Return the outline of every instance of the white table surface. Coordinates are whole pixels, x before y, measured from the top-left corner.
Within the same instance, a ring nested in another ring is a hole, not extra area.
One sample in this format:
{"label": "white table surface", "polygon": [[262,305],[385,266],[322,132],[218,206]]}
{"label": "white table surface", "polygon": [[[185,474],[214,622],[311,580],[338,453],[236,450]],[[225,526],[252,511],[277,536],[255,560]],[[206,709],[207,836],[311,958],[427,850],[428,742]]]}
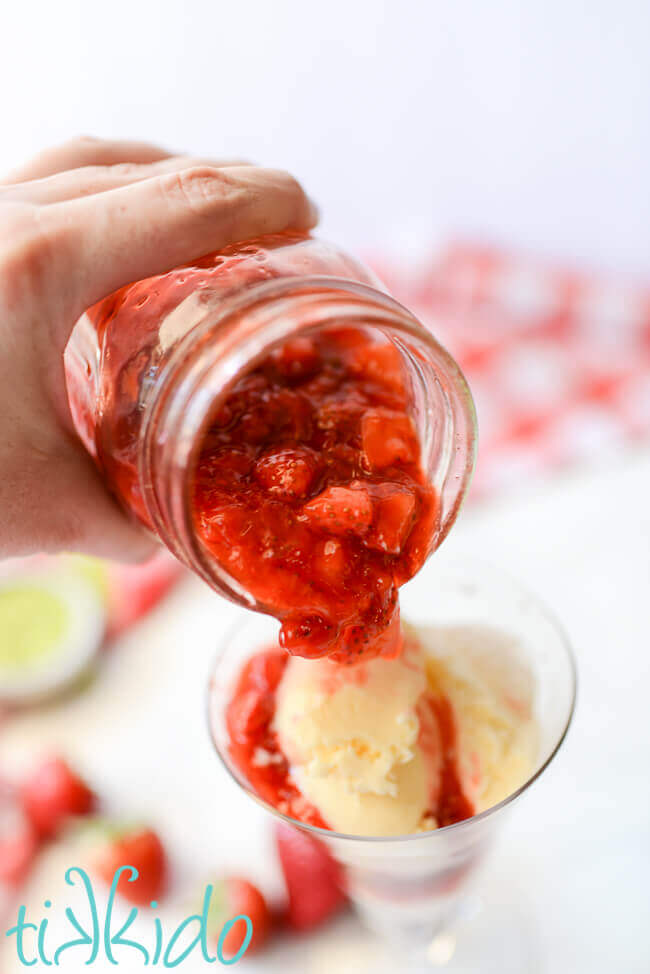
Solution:
{"label": "white table surface", "polygon": [[[563,621],[576,649],[580,679],[577,715],[565,746],[551,767],[514,811],[487,873],[492,898],[496,897],[529,945],[526,973],[581,974],[616,971],[633,974],[650,970],[648,871],[650,867],[650,725],[648,704],[650,568],[650,452],[616,456],[602,467],[570,473],[487,504],[467,508],[438,557],[467,553],[491,559],[517,575],[552,607]],[[212,869],[246,872],[272,893],[280,888],[265,814],[233,786],[211,752],[204,717],[204,693],[207,669],[217,641],[238,610],[217,598],[199,582],[188,578],[166,602],[108,653],[100,680],[68,703],[17,718],[2,733],[0,759],[19,764],[35,749],[60,747],[69,753],[108,802],[108,811],[151,821],[168,840],[173,855],[175,900],[183,906]],[[336,968],[338,974],[371,970],[377,949],[348,916],[316,936],[276,947],[258,959],[239,963],[237,970],[317,972]],[[63,869],[73,864],[71,840],[52,849],[41,864],[27,894],[27,902],[39,908],[45,895],[64,905]],[[10,950],[0,944],[0,970],[5,974],[24,970]],[[209,970],[204,963],[187,961],[180,970]],[[78,956],[61,970],[82,970]],[[114,969],[98,961],[93,970]]]}

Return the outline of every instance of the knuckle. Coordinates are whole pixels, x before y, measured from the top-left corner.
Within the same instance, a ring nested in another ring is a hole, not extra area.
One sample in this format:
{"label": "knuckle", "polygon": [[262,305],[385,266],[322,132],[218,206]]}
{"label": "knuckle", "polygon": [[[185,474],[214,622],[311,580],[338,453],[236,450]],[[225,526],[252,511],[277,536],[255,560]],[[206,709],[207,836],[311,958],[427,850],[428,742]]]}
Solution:
{"label": "knuckle", "polygon": [[12,221],[10,234],[6,237],[0,250],[0,285],[6,298],[20,300],[37,295],[41,297],[48,293],[52,284],[56,279],[61,256],[65,243],[61,236],[43,223],[40,208],[25,205]]}
{"label": "knuckle", "polygon": [[163,196],[169,201],[185,205],[195,212],[202,214],[216,203],[229,203],[241,195],[242,189],[233,178],[223,171],[215,167],[199,165],[165,175],[160,180],[160,185]]}

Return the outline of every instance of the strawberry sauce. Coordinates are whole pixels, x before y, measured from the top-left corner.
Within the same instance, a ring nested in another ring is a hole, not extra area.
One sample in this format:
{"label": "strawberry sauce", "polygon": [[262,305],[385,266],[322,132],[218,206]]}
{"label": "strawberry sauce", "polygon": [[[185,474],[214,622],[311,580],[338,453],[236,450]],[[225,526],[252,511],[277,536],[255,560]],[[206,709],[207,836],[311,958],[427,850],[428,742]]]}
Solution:
{"label": "strawberry sauce", "polygon": [[439,730],[442,754],[442,767],[437,806],[431,809],[431,814],[436,818],[439,828],[470,818],[476,811],[462,789],[457,760],[457,738],[454,714],[450,701],[445,697],[431,695],[427,701],[433,712]]}
{"label": "strawberry sauce", "polygon": [[259,607],[281,619],[280,645],[291,654],[312,658],[327,656],[341,663],[399,650],[398,588],[418,571],[435,544],[438,521],[438,501],[422,470],[419,439],[408,406],[409,400],[400,355],[392,343],[375,341],[359,329],[331,328],[310,337],[296,337],[279,346],[232,385],[203,441],[195,473],[193,504],[195,528],[205,548],[256,601]]}
{"label": "strawberry sauce", "polygon": [[308,824],[324,828],[328,827],[316,809],[303,797],[290,776],[288,763],[278,745],[277,737],[271,726],[275,711],[276,691],[288,659],[287,654],[279,649],[272,649],[255,654],[243,668],[234,692],[227,706],[226,722],[230,743],[230,756],[258,796],[289,816]]}

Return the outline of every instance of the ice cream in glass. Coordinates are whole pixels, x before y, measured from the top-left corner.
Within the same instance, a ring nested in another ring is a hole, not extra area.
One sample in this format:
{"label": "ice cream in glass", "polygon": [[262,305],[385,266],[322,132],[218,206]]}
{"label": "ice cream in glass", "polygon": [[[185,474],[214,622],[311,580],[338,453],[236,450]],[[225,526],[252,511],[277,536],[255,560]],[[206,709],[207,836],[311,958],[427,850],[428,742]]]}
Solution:
{"label": "ice cream in glass", "polygon": [[[428,943],[457,917],[494,837],[512,805],[546,768],[565,736],[574,707],[575,673],[571,651],[561,629],[538,600],[492,567],[439,553],[409,585],[404,604],[403,647],[393,658],[378,657],[346,666],[327,660],[288,659],[275,645],[276,629],[268,619],[251,616],[227,635],[218,655],[209,688],[209,722],[217,752],[237,783],[274,815],[319,838],[343,867],[349,896],[371,928],[393,940],[414,947]],[[265,668],[275,689],[265,699],[266,723],[255,744],[235,724],[247,677],[260,689]]]}

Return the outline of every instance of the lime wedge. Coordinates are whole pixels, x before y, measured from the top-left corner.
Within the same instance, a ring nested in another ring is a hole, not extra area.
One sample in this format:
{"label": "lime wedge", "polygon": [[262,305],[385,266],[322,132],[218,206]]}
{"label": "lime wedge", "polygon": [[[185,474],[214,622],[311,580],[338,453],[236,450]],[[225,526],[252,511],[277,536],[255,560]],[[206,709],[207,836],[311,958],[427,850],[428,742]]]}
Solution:
{"label": "lime wedge", "polygon": [[31,570],[0,577],[0,700],[7,702],[20,702],[54,693],[76,677],[88,664],[100,647],[106,623],[106,609],[95,584],[73,572],[60,571],[56,574]]}

